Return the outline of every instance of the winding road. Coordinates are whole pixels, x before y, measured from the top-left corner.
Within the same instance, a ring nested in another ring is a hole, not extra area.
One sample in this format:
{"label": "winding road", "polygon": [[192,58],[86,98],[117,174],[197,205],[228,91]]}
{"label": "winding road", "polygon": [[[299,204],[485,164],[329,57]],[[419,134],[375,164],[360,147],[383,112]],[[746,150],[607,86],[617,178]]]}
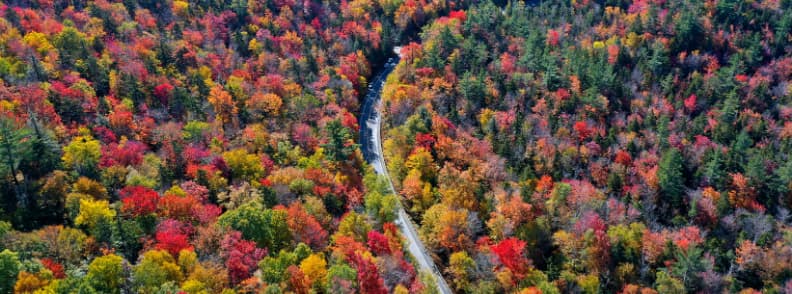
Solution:
{"label": "winding road", "polygon": [[[398,58],[391,58],[369,84],[369,89],[364,101],[359,120],[360,130],[360,146],[365,160],[373,166],[377,174],[383,175],[387,178],[391,191],[396,193],[386,167],[383,155],[381,142],[381,118],[377,107],[380,103],[381,91],[387,77],[398,63]],[[433,274],[439,292],[445,294],[453,293],[446,282],[418,236],[416,226],[400,204],[399,204],[396,223],[401,232],[409,241],[408,250],[415,259],[420,272],[427,272]]]}

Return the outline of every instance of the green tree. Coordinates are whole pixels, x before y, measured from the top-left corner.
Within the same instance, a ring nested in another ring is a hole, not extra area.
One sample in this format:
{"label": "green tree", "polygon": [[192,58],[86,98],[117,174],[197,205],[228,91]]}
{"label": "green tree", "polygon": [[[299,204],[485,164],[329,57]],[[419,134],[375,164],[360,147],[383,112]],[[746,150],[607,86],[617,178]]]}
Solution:
{"label": "green tree", "polygon": [[663,115],[658,118],[657,123],[657,135],[659,140],[659,144],[660,149],[666,149],[668,146],[668,137],[670,133],[669,127],[670,121],[669,117],[667,115]]}
{"label": "green tree", "polygon": [[391,222],[396,219],[396,210],[399,204],[398,200],[394,194],[389,194],[383,195],[377,192],[367,193],[364,201],[366,210],[368,214],[376,218],[380,223]]}
{"label": "green tree", "polygon": [[182,135],[183,139],[189,142],[199,142],[203,139],[205,134],[206,134],[210,127],[208,123],[200,121],[189,121],[184,125]]}
{"label": "green tree", "polygon": [[704,158],[708,158],[705,163],[699,166],[698,173],[708,185],[715,187],[716,189],[720,189],[724,188],[724,183],[726,179],[726,171],[724,167],[725,164],[723,154],[720,150],[712,150],[707,152]]}
{"label": "green tree", "polygon": [[479,108],[484,104],[486,96],[486,85],[483,76],[477,76],[468,71],[463,74],[462,78],[459,82],[458,87],[458,92],[464,97],[467,102],[472,104],[475,109]]}
{"label": "green tree", "polygon": [[19,127],[9,118],[4,117],[0,119],[0,163],[0,173],[6,178],[10,178],[14,187],[14,192],[18,203],[23,207],[27,207],[27,192],[23,180],[25,176],[19,177],[19,165],[24,160],[29,159],[30,141],[30,134],[29,130],[23,127]]}
{"label": "green tree", "polygon": [[[10,233],[13,229],[11,223],[4,221],[0,221],[0,240],[2,240],[6,234]],[[0,249],[4,248],[2,246],[4,245],[0,245]]]}
{"label": "green tree", "polygon": [[290,244],[292,237],[286,221],[287,215],[286,210],[280,210],[264,209],[263,205],[255,201],[251,201],[225,213],[218,220],[218,224],[241,232],[244,238],[250,240],[255,241],[259,247],[267,248],[271,252],[276,252]]}
{"label": "green tree", "polygon": [[694,50],[699,48],[699,47],[706,39],[704,28],[698,18],[701,14],[699,11],[698,7],[690,7],[694,5],[688,4],[685,8],[681,10],[681,16],[679,20],[675,22],[675,26],[674,30],[675,34],[673,46],[676,52]]}
{"label": "green tree", "polygon": [[669,275],[666,271],[661,270],[656,273],[655,287],[659,293],[668,294],[681,294],[685,293],[685,287],[683,283],[677,279]]}
{"label": "green tree", "polygon": [[0,293],[12,293],[13,291],[17,276],[20,270],[21,264],[18,257],[18,254],[7,249],[4,249],[0,254]]}
{"label": "green tree", "polygon": [[56,169],[60,163],[60,146],[52,131],[41,126],[37,118],[37,115],[32,109],[27,110],[29,116],[27,129],[32,129],[32,133],[29,140],[29,149],[26,154],[29,156],[20,162],[19,170],[28,177],[35,178],[40,178]]}
{"label": "green tree", "polygon": [[607,233],[610,240],[612,256],[616,261],[637,262],[641,256],[641,239],[646,228],[644,224],[639,222],[635,222],[628,225],[622,224],[609,227]]}
{"label": "green tree", "polygon": [[365,242],[367,237],[368,232],[371,230],[371,226],[367,221],[365,215],[359,214],[352,211],[346,214],[339,224],[338,230],[336,234],[344,236],[349,236],[353,238],[359,242]]}
{"label": "green tree", "polygon": [[461,251],[451,254],[447,271],[453,278],[453,282],[457,290],[464,291],[469,288],[471,279],[476,265],[474,260],[464,251]]}
{"label": "green tree", "polygon": [[646,65],[651,72],[658,79],[664,77],[668,66],[670,63],[667,50],[663,44],[659,41],[655,41],[651,47],[651,52],[649,60],[646,63]]}
{"label": "green tree", "polygon": [[[100,64],[98,59],[89,53],[86,57],[86,61],[81,63],[77,63],[76,66],[81,75],[84,76],[91,81],[97,97],[104,97],[109,93],[110,87],[109,83],[110,81],[110,72],[107,65]],[[108,108],[106,100],[103,98],[99,101],[105,105],[100,105],[100,110],[104,110],[103,114]]]}
{"label": "green tree", "polygon": [[91,285],[90,281],[84,278],[81,278],[69,276],[64,279],[57,280],[53,280],[48,286],[43,289],[43,293],[72,294],[98,294],[99,292],[94,289]]}
{"label": "green tree", "polygon": [[670,208],[680,208],[682,205],[683,197],[685,190],[683,168],[684,163],[682,156],[678,150],[674,148],[671,148],[663,154],[658,167],[657,176],[662,197],[664,202],[667,202],[670,206]]}
{"label": "green tree", "polygon": [[697,247],[693,247],[686,250],[677,250],[676,259],[671,269],[671,273],[680,279],[688,292],[696,292],[700,283],[700,279],[698,278],[698,274],[706,271],[704,260],[702,258],[703,250]]}
{"label": "green tree", "polygon": [[85,39],[85,35],[73,27],[71,26],[67,26],[57,35],[54,37],[53,44],[58,50],[60,64],[68,69],[75,65],[77,60],[84,59],[88,53],[86,48],[87,43]]}
{"label": "green tree", "polygon": [[328,269],[325,287],[328,293],[342,293],[341,290],[344,290],[343,285],[345,284],[354,289],[356,285],[357,279],[357,271],[348,265],[343,263],[333,265]]}
{"label": "green tree", "polygon": [[288,278],[287,273],[287,268],[292,265],[296,265],[311,254],[311,249],[305,243],[299,243],[293,252],[283,249],[278,252],[277,256],[270,256],[266,257],[259,263],[262,279],[266,282],[272,284],[276,284],[284,281]]}
{"label": "green tree", "polygon": [[769,183],[774,191],[781,195],[785,195],[789,196],[790,191],[792,191],[792,160],[786,160],[785,163],[774,171],[774,175]]}
{"label": "green tree", "polygon": [[348,127],[343,126],[340,120],[336,119],[327,123],[325,130],[328,142],[321,145],[324,149],[324,152],[328,160],[339,162],[344,162],[351,156],[358,147],[358,144],[353,143],[353,136]]}

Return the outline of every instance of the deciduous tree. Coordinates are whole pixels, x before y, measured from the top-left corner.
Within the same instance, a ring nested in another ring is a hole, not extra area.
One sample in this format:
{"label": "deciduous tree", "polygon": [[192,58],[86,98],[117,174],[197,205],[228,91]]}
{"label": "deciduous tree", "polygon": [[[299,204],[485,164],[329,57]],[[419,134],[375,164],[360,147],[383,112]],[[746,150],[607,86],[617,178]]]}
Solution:
{"label": "deciduous tree", "polygon": [[327,265],[324,256],[321,254],[311,254],[300,263],[300,268],[311,285],[325,285],[326,281],[327,271]]}
{"label": "deciduous tree", "polygon": [[98,224],[103,221],[110,221],[114,218],[116,214],[115,210],[111,209],[108,201],[104,200],[81,199],[79,202],[80,206],[79,213],[74,220],[76,225],[84,225],[92,230]]}
{"label": "deciduous tree", "polygon": [[121,257],[114,254],[109,254],[104,256],[98,257],[92,261],[88,267],[86,278],[93,288],[103,293],[121,293],[121,285],[124,285],[125,273],[123,267],[123,260]]}
{"label": "deciduous tree", "polygon": [[257,247],[255,242],[242,239],[242,234],[236,231],[232,231],[225,236],[220,247],[224,250],[225,264],[228,270],[230,280],[234,285],[250,277],[257,267],[259,262],[266,254],[266,250]]}
{"label": "deciduous tree", "polygon": [[265,248],[270,251],[277,252],[292,241],[292,237],[288,227],[287,221],[288,215],[286,211],[278,210],[264,209],[259,203],[253,202],[249,202],[233,210],[225,212],[218,220],[218,224],[225,227],[229,227],[241,232],[243,237],[256,242],[258,246]]}
{"label": "deciduous tree", "polygon": [[68,145],[63,148],[64,154],[62,158],[64,166],[72,169],[80,175],[91,176],[96,174],[96,167],[101,156],[101,149],[100,142],[89,135],[84,135],[73,138],[72,141]]}
{"label": "deciduous tree", "polygon": [[179,266],[173,256],[166,251],[162,250],[151,250],[143,254],[142,258],[139,263],[135,266],[133,274],[136,288],[141,292],[154,292],[167,283],[176,283],[181,282],[183,275]]}
{"label": "deciduous tree", "polygon": [[160,197],[156,191],[144,187],[136,186],[127,186],[119,192],[120,197],[123,203],[122,211],[136,217],[150,214],[156,211]]}
{"label": "deciduous tree", "polygon": [[4,249],[0,254],[0,292],[7,293],[12,293],[14,288],[15,283],[20,270],[21,264],[19,260],[18,254],[7,249]]}

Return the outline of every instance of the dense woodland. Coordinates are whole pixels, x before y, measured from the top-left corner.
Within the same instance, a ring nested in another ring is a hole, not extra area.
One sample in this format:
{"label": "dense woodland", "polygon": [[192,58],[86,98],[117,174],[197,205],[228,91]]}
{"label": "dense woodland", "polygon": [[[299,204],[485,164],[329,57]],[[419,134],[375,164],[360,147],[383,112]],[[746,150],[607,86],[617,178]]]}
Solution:
{"label": "dense woodland", "polygon": [[[348,1],[145,0],[0,0],[0,293],[436,293],[432,276],[418,271],[394,222],[398,202],[408,209],[448,283],[459,293],[651,293],[792,292],[792,1],[669,1],[665,0],[545,1],[356,0]],[[358,146],[358,112],[370,79],[396,46],[401,46],[401,61],[383,88],[384,152],[398,195],[365,163]]]}
{"label": "dense woodland", "polygon": [[403,241],[392,220],[397,199],[364,163],[357,145],[359,96],[367,89],[367,80],[396,44],[417,36],[417,27],[464,4],[451,1],[194,1],[115,1],[43,0],[0,2],[0,208],[0,293],[280,293],[350,293],[419,292],[434,288],[434,282],[417,272],[402,247]]}
{"label": "dense woodland", "polygon": [[422,29],[420,42],[411,42],[401,49],[402,60],[383,90],[384,116],[389,124],[384,148],[390,172],[414,217],[420,220],[422,237],[445,269],[449,282],[460,292],[623,293],[653,293],[792,292],[792,157],[792,1],[601,1],[571,0],[528,4],[514,2],[500,6],[488,2],[439,18]]}

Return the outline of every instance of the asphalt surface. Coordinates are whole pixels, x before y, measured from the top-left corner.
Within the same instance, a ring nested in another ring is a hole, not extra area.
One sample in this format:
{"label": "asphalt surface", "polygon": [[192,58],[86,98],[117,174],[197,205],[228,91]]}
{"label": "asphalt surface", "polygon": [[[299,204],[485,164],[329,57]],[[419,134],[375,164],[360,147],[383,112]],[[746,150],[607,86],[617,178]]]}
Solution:
{"label": "asphalt surface", "polygon": [[[381,142],[381,117],[378,109],[381,99],[381,91],[387,77],[394,68],[398,62],[398,58],[391,58],[369,84],[369,90],[365,98],[359,119],[360,131],[360,146],[365,160],[373,166],[377,174],[384,175],[387,179],[391,190],[398,195],[395,191],[384,160]],[[408,251],[415,259],[420,272],[427,272],[433,274],[439,292],[445,294],[453,293],[446,282],[418,236],[417,227],[401,205],[399,204],[396,223],[404,236],[409,240]]]}

